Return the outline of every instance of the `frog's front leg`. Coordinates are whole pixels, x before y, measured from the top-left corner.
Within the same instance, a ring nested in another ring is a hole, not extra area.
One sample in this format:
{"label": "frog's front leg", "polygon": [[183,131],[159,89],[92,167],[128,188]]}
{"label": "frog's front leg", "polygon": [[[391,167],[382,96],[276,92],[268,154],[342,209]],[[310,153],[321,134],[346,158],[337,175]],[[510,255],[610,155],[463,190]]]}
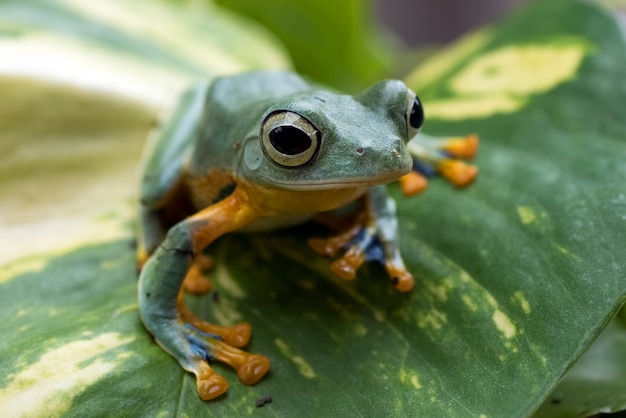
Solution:
{"label": "frog's front leg", "polygon": [[144,325],[162,348],[175,358],[184,369],[196,375],[197,390],[200,397],[205,400],[212,399],[224,393],[228,387],[226,380],[211,369],[207,361],[216,360],[226,363],[235,368],[240,379],[245,384],[254,384],[264,376],[269,369],[269,360],[264,356],[247,353],[234,347],[246,344],[250,326],[240,324],[231,328],[219,327],[200,320],[185,308],[181,292],[181,287],[194,258],[210,243],[223,234],[240,228],[256,217],[250,207],[245,194],[236,190],[229,197],[182,221],[169,230],[164,240],[148,260],[141,272],[139,286],[139,310]]}
{"label": "frog's front leg", "polygon": [[357,269],[367,260],[377,260],[383,263],[392,282],[398,291],[407,292],[414,287],[414,279],[411,273],[406,270],[399,248],[399,236],[395,202],[387,196],[386,186],[382,185],[371,188],[366,195],[359,213],[356,218],[354,225],[336,236],[326,239],[309,239],[309,245],[317,252],[324,255],[333,256],[342,248],[348,248],[343,256],[331,264],[332,271],[338,276],[347,280],[355,279]]}
{"label": "frog's front leg", "polygon": [[408,143],[409,151],[413,157],[413,171],[399,179],[400,185],[405,195],[410,196],[420,193],[426,189],[429,178],[438,173],[455,186],[461,188],[470,184],[475,180],[479,168],[464,162],[473,158],[477,152],[479,143],[478,135],[466,135],[468,136],[441,139],[420,134]]}

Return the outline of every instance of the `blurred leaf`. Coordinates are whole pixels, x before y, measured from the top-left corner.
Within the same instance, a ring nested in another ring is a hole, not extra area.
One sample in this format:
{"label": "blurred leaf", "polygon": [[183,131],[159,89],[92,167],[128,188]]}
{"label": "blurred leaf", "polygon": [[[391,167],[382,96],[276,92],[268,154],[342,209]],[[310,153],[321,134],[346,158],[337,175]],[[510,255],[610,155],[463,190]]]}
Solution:
{"label": "blurred leaf", "polygon": [[179,92],[194,80],[205,79],[218,75],[259,68],[288,68],[290,64],[282,49],[268,33],[257,25],[208,4],[194,8],[180,8],[154,1],[142,0],[125,0],[95,1],[69,0],[62,1],[36,0],[25,2],[17,0],[5,0],[0,3],[0,74],[7,76],[37,78],[120,95],[145,102],[151,106],[161,106],[174,100]]}
{"label": "blurred leaf", "polygon": [[0,1],[0,89],[3,99],[0,103],[0,195],[0,263],[44,251],[60,251],[89,242],[99,242],[121,236],[120,221],[112,222],[110,214],[122,212],[128,221],[133,209],[127,204],[136,197],[136,168],[142,143],[164,109],[173,104],[181,90],[198,79],[209,79],[215,75],[258,68],[289,68],[289,62],[282,50],[262,28],[214,7],[180,8],[151,1],[35,1]]}
{"label": "blurred leaf", "polygon": [[[553,418],[564,417],[586,417],[601,413],[608,413],[626,410],[626,327],[624,322],[616,319],[610,324],[591,348],[567,374],[536,414],[536,418],[547,417]],[[622,309],[622,316],[626,310]]]}
{"label": "blurred leaf", "polygon": [[216,0],[221,5],[258,21],[278,36],[288,49],[293,59],[297,71],[327,85],[349,90],[360,89],[384,77],[388,73],[393,48],[381,39],[381,34],[374,29],[369,0],[346,0],[342,1],[322,0],[304,0],[296,2],[285,0],[262,2],[251,0]]}
{"label": "blurred leaf", "polygon": [[[312,232],[305,228],[255,236],[227,236],[209,249],[219,263],[211,277],[220,298],[190,297],[190,305],[199,315],[227,325],[246,318],[255,330],[250,349],[272,358],[272,372],[253,388],[240,385],[232,371],[215,366],[232,384],[227,396],[207,404],[197,398],[193,378],[156,346],[140,324],[137,313],[131,220],[134,156],[154,112],[148,101],[137,102],[63,87],[2,82],[18,108],[0,107],[0,125],[15,120],[0,143],[11,157],[0,161],[21,169],[0,174],[0,205],[0,247],[13,250],[0,272],[0,335],[10,336],[0,341],[0,410],[11,416],[176,415],[240,416],[246,414],[293,416],[528,416],[541,404],[570,366],[585,352],[626,298],[623,244],[626,240],[626,166],[622,163],[626,125],[620,113],[626,94],[622,80],[626,57],[623,37],[612,17],[589,2],[554,0],[550,3],[537,1],[508,20],[483,32],[466,46],[430,68],[430,85],[420,85],[419,69],[409,81],[428,103],[476,96],[479,100],[496,95],[487,82],[491,77],[516,104],[513,108],[492,107],[482,113],[460,106],[431,116],[426,128],[433,134],[480,133],[480,179],[470,188],[460,192],[441,182],[432,182],[425,195],[407,200],[394,185],[390,190],[398,203],[405,260],[418,281],[412,294],[397,294],[378,265],[364,265],[356,282],[342,282],[330,273],[327,260],[314,256],[303,242]],[[545,78],[545,61],[529,67],[506,50],[545,60],[545,51],[575,51],[562,68]],[[258,410],[253,402],[269,394],[274,401]],[[6,230],[21,238],[21,245],[4,239]],[[507,74],[516,75],[517,85],[506,84]],[[468,87],[467,79],[485,81]],[[611,390],[623,387],[612,381]],[[20,95],[31,88],[36,94]]]}

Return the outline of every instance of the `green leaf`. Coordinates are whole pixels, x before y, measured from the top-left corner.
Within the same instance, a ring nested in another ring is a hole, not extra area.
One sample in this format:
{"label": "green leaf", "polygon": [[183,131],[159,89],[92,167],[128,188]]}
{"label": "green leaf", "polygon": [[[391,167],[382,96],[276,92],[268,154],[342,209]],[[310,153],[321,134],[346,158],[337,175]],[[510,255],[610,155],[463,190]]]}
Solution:
{"label": "green leaf", "polygon": [[278,36],[288,49],[293,59],[297,71],[327,85],[350,90],[357,90],[378,81],[387,75],[393,53],[392,45],[380,38],[380,31],[374,30],[369,1],[357,0],[303,0],[296,2],[286,0],[263,2],[252,0],[216,0],[221,5],[258,21]]}
{"label": "green leaf", "polygon": [[[626,410],[626,383],[624,379],[626,375],[626,360],[624,356],[626,349],[626,327],[623,321],[616,319],[605,330],[591,348],[582,358],[567,374],[547,400],[536,413],[536,418],[547,417],[555,418],[559,417],[590,416],[601,413],[608,413]],[[626,312],[623,308],[622,315]]]}
{"label": "green leaf", "polygon": [[[12,416],[174,415],[395,416],[528,416],[547,398],[561,377],[590,346],[626,298],[623,244],[626,239],[626,167],[623,163],[626,126],[620,113],[626,98],[623,76],[626,58],[623,36],[612,16],[587,1],[537,1],[499,25],[488,28],[416,71],[408,80],[425,101],[429,134],[480,133],[479,180],[463,192],[435,180],[423,196],[405,199],[394,185],[390,190],[398,203],[404,257],[417,282],[412,294],[397,294],[379,265],[364,265],[356,282],[344,282],[330,274],[328,261],[312,254],[303,241],[317,232],[311,226],[256,236],[226,236],[209,249],[219,263],[210,277],[220,297],[188,297],[190,307],[202,317],[227,325],[245,319],[254,325],[250,350],[270,357],[271,373],[254,387],[241,386],[231,369],[214,366],[232,384],[226,396],[209,404],[198,400],[193,379],[153,342],[138,320],[132,222],[135,158],[156,106],[139,95],[109,95],[22,80],[4,79],[0,88],[11,95],[12,108],[0,107],[0,124],[11,127],[1,139],[0,206],[2,265],[0,272],[0,335],[9,336],[0,341],[0,409]],[[176,80],[188,80],[193,71],[174,69]],[[258,410],[254,400],[270,395],[274,401]],[[537,62],[527,67],[512,50]],[[463,104],[474,98],[480,111]],[[545,57],[560,57],[545,67]]]}

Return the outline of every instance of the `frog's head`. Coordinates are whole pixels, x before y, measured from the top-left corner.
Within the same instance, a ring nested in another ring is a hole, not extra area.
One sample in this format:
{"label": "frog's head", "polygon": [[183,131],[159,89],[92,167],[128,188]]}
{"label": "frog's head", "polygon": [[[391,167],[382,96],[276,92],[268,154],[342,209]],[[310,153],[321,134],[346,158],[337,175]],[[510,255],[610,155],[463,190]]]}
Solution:
{"label": "frog's head", "polygon": [[423,122],[423,109],[415,94],[401,82],[396,80],[377,83],[358,96],[339,95],[323,91],[310,91],[304,94],[293,95],[273,105],[264,113],[258,135],[246,141],[239,172],[247,179],[253,179],[259,183],[292,190],[322,190],[382,184],[390,182],[409,172],[413,162],[406,146],[407,142],[416,135]]}

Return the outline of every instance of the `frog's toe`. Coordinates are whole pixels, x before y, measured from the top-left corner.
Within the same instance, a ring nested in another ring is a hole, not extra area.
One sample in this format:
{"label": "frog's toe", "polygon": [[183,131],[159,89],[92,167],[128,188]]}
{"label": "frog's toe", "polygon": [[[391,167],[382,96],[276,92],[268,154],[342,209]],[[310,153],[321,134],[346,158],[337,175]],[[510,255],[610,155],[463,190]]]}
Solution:
{"label": "frog's toe", "polygon": [[437,169],[449,182],[458,187],[465,187],[474,181],[478,173],[478,167],[467,164],[462,161],[451,159],[444,159],[437,164]]}
{"label": "frog's toe", "polygon": [[203,321],[188,311],[184,313],[180,312],[185,320],[196,328],[208,334],[214,335],[218,337],[228,344],[234,347],[243,347],[248,343],[251,336],[251,328],[250,324],[245,322],[237,324],[231,327],[226,327]]}
{"label": "frog's toe", "polygon": [[214,261],[209,255],[201,254],[194,257],[193,261],[185,277],[183,284],[184,289],[189,293],[197,295],[206,294],[212,290],[212,286],[210,281],[205,276],[206,273],[214,267]]}
{"label": "frog's toe", "polygon": [[413,196],[418,194],[422,192],[426,189],[428,185],[428,181],[426,177],[420,173],[416,171],[412,171],[407,174],[403,176],[399,179],[399,183],[401,188],[403,192],[406,196]]}
{"label": "frog's toe", "polygon": [[362,248],[357,245],[354,245],[347,250],[343,257],[331,263],[331,270],[339,277],[345,280],[353,280],[356,276],[356,272],[366,259],[366,255]]}
{"label": "frog's toe", "polygon": [[415,282],[414,278],[412,274],[402,267],[395,266],[393,263],[386,263],[386,269],[394,287],[400,292],[408,292],[412,290]]}
{"label": "frog's toe", "polygon": [[385,266],[385,268],[392,283],[397,290],[401,292],[409,292],[414,286],[414,276],[406,269],[397,245],[396,241],[382,240],[378,230],[374,228],[363,228],[351,243],[349,248],[344,257],[334,262],[332,266],[334,272],[340,277],[349,279],[354,277],[355,272],[362,263],[366,261],[376,261]]}
{"label": "frog's toe", "polygon": [[244,347],[248,342],[251,336],[251,327],[249,323],[244,322],[229,328],[226,328],[228,331],[224,333],[223,337],[225,342],[235,347]]}
{"label": "frog's toe", "polygon": [[333,257],[336,253],[341,247],[343,243],[337,242],[337,240],[333,238],[326,239],[317,237],[315,238],[310,238],[306,243],[317,253],[329,257]]}
{"label": "frog's toe", "polygon": [[439,174],[455,186],[464,187],[472,183],[478,173],[478,168],[463,161],[473,158],[478,150],[479,140],[477,135],[472,134],[467,136],[444,139],[437,139],[425,137],[419,137],[409,143],[408,147],[414,159],[413,172],[401,178],[400,183],[403,192],[407,195],[412,195],[422,192],[426,187],[426,179]]}
{"label": "frog's toe", "polygon": [[192,263],[186,275],[184,280],[183,285],[184,290],[191,294],[200,295],[205,294],[211,291],[212,287],[211,283],[204,275],[203,271],[198,264]]}
{"label": "frog's toe", "polygon": [[374,259],[369,253],[370,249],[376,243],[376,229],[371,225],[364,227],[360,226],[355,236],[345,247],[347,249],[342,257],[331,263],[331,270],[339,277],[345,280],[353,280],[356,276],[356,272],[364,262]]}
{"label": "frog's toe", "polygon": [[345,248],[348,243],[353,240],[362,228],[361,224],[364,220],[357,218],[352,225],[347,228],[342,232],[334,236],[327,238],[310,238],[307,242],[312,249],[319,254],[329,257],[333,257],[343,248]]}
{"label": "frog's toe", "polygon": [[220,375],[215,372],[208,364],[204,363],[200,368],[199,372],[196,375],[196,386],[199,397],[204,400],[212,400],[224,394],[228,389],[228,382]]}
{"label": "frog's toe", "polygon": [[184,300],[184,296],[183,292],[180,292],[178,298],[178,311],[183,321],[191,325],[197,329],[206,333],[217,336],[228,344],[237,347],[244,347],[248,342],[251,336],[251,327],[249,323],[243,322],[230,327],[221,326],[204,321],[198,317],[186,307]]}
{"label": "frog's toe", "polygon": [[356,271],[358,267],[354,265],[345,259],[341,258],[341,259],[335,261],[331,263],[331,270],[335,275],[344,280],[351,280],[355,279],[356,275]]}
{"label": "frog's toe", "polygon": [[474,158],[478,150],[479,142],[479,137],[475,134],[471,134],[466,136],[450,138],[442,141],[440,146],[442,150],[451,156],[465,160]]}
{"label": "frog's toe", "polygon": [[211,356],[216,359],[227,364],[236,370],[239,378],[241,382],[247,385],[252,385],[258,382],[270,370],[270,362],[267,357],[257,354],[252,354],[231,346],[221,341],[211,342]]}
{"label": "frog's toe", "polygon": [[[224,341],[217,335],[210,334],[196,328],[190,324],[185,324],[185,335],[195,353],[206,361],[215,360],[225,363],[235,369],[241,382],[247,385],[255,384],[269,371],[270,362],[267,357],[257,354],[252,354],[236,348]],[[219,396],[218,392],[224,393],[228,386],[226,381],[214,372],[207,364],[203,363],[199,370],[194,372],[201,383],[197,383],[199,394],[201,389],[204,394],[212,393],[214,397]]]}
{"label": "frog's toe", "polygon": [[215,263],[212,257],[206,254],[199,254],[194,258],[194,262],[202,272],[207,272],[213,269]]}
{"label": "frog's toe", "polygon": [[261,355],[251,355],[246,362],[239,366],[237,370],[237,374],[241,382],[247,385],[252,385],[256,383],[269,371],[270,365],[269,359]]}

